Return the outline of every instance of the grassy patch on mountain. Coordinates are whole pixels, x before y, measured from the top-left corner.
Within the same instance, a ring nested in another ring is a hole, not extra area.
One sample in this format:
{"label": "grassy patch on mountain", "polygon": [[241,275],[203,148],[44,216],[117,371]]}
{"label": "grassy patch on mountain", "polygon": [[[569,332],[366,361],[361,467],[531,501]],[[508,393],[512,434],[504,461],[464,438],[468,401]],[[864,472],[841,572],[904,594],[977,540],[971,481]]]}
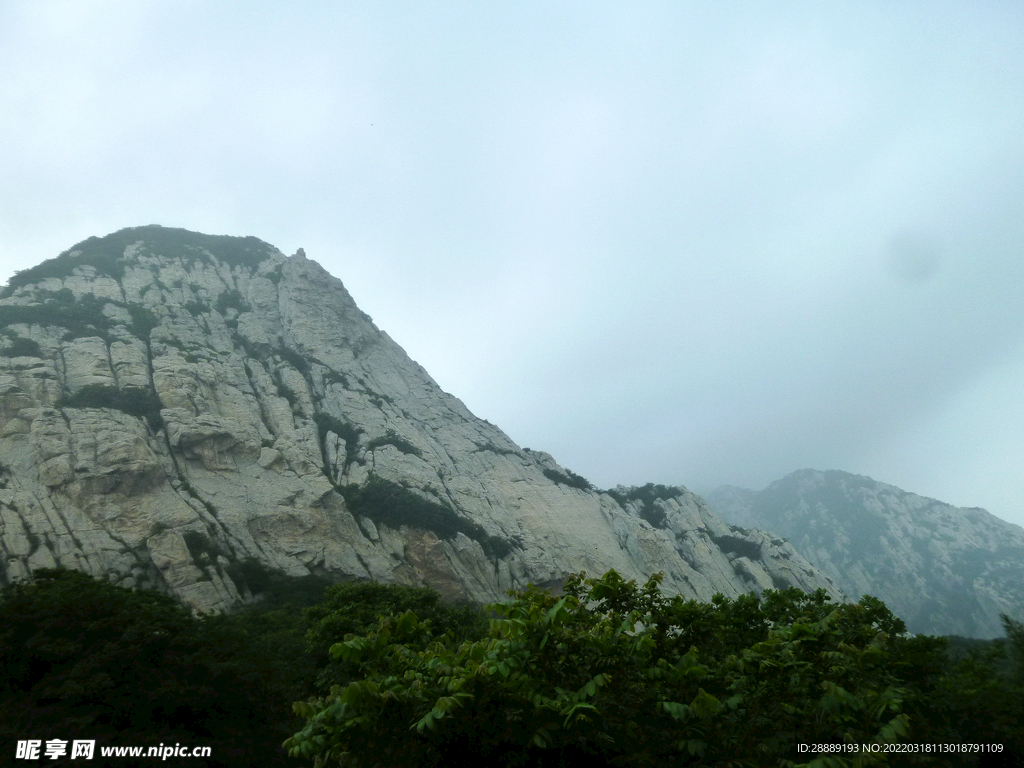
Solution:
{"label": "grassy patch on mountain", "polygon": [[448,506],[426,498],[396,483],[374,475],[364,487],[352,484],[338,488],[352,512],[396,530],[403,526],[432,532],[441,539],[451,541],[459,532],[479,543],[489,557],[504,558],[511,550],[511,546],[505,539],[488,535],[481,526],[462,517]]}
{"label": "grassy patch on mountain", "polygon": [[359,435],[364,434],[364,430],[323,411],[319,411],[314,414],[313,419],[317,426],[321,448],[324,453],[324,472],[327,477],[332,477],[327,461],[325,446],[326,437],[328,433],[333,433],[345,441],[346,447],[346,454],[345,465],[342,472],[357,459]]}
{"label": "grassy patch on mountain", "polygon": [[120,281],[123,277],[126,264],[124,254],[127,247],[141,240],[143,252],[171,258],[182,258],[190,261],[203,256],[204,251],[211,253],[219,260],[232,266],[255,268],[275,251],[272,247],[254,237],[239,237],[201,234],[181,229],[151,225],[124,229],[103,237],[91,237],[59,255],[36,266],[16,272],[0,294],[0,299],[11,295],[15,289],[49,278],[68,278],[79,266],[92,266],[98,273]]}
{"label": "grassy patch on mountain", "polygon": [[746,557],[752,560],[759,560],[761,556],[762,550],[761,546],[757,542],[753,542],[739,536],[729,535],[712,535],[709,536],[715,544],[724,552],[734,552],[742,557]]}
{"label": "grassy patch on mountain", "polygon": [[607,491],[623,508],[630,502],[640,501],[639,516],[656,528],[664,528],[666,524],[666,513],[655,502],[676,498],[679,494],[678,489],[658,484],[649,483],[642,486],[634,488],[625,493],[612,489]]}
{"label": "grassy patch on mountain", "polygon": [[95,336],[107,339],[112,322],[103,311],[103,307],[109,302],[88,294],[81,297],[76,301],[71,291],[63,288],[61,291],[50,293],[41,304],[0,306],[0,326],[19,324],[36,325],[65,328],[64,340]]}
{"label": "grassy patch on mountain", "polygon": [[131,317],[130,330],[134,335],[144,340],[148,340],[153,329],[158,325],[159,321],[155,314],[145,306],[135,303],[128,303],[127,308]]}
{"label": "grassy patch on mountain", "polygon": [[249,304],[245,301],[237,287],[221,293],[218,297],[215,305],[217,310],[221,314],[225,314],[228,309],[234,309],[239,312],[243,312],[251,310]]}
{"label": "grassy patch on mountain", "polygon": [[545,476],[557,484],[564,485],[585,491],[592,490],[593,487],[591,483],[581,476],[567,469],[564,473],[545,467],[542,471]]}
{"label": "grassy patch on mountain", "polygon": [[0,355],[8,357],[39,357],[41,353],[40,345],[35,341],[27,338],[14,335],[15,336],[7,336],[3,346],[0,350]]}
{"label": "grassy patch on mountain", "polygon": [[56,403],[56,408],[111,408],[139,418],[145,418],[153,430],[159,429],[163,423],[160,414],[163,404],[159,397],[151,388],[127,388],[121,389],[115,386],[96,384],[91,384],[83,387],[72,394],[61,396]]}
{"label": "grassy patch on mountain", "polygon": [[409,455],[422,456],[422,452],[408,441],[398,435],[392,430],[387,430],[386,436],[375,438],[369,441],[366,446],[367,451],[389,445],[394,447],[403,453]]}

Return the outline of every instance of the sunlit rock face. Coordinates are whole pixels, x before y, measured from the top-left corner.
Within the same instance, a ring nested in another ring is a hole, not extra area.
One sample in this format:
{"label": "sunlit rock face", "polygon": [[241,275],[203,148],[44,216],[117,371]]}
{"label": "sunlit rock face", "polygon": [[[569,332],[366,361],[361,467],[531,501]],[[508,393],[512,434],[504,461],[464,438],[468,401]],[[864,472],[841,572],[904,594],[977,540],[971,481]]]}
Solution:
{"label": "sunlit rock face", "polygon": [[789,475],[760,492],[724,487],[707,496],[709,504],[726,519],[741,525],[765,527],[786,538],[810,561],[854,599],[867,593],[883,600],[915,633],[948,634],[986,638],[1003,636],[1000,613],[1020,621],[1024,616],[1024,530],[977,508],[959,508],[860,476],[838,471],[800,470]]}
{"label": "sunlit rock face", "polygon": [[78,569],[127,585],[163,589],[197,610],[223,610],[254,597],[253,573],[262,569],[433,586],[449,599],[495,600],[529,583],[557,586],[571,572],[601,573],[611,568],[634,580],[664,571],[666,589],[700,599],[779,587],[838,591],[790,546],[771,535],[728,526],[685,488],[649,487],[599,492],[544,453],[519,448],[498,428],[473,416],[458,399],[446,393],[355,305],[342,283],[300,252],[290,257],[254,238],[217,237],[158,227],[141,227],[87,240],[55,259],[14,276],[0,298],[0,576],[5,583],[54,565]]}

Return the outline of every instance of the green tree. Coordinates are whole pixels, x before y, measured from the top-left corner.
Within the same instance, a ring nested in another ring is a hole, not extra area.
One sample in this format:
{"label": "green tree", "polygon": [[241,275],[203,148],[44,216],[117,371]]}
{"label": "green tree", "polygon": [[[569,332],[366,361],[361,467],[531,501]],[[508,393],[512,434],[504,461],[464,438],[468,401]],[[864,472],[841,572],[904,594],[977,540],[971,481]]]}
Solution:
{"label": "green tree", "polygon": [[[546,766],[569,765],[584,759],[591,765],[795,765],[798,743],[858,744],[892,742],[905,736],[909,722],[901,707],[905,692],[890,667],[895,635],[903,626],[878,600],[868,598],[855,605],[831,606],[823,593],[807,596],[794,590],[731,601],[719,596],[709,605],[662,596],[657,575],[641,587],[612,571],[599,579],[571,576],[562,597],[534,588],[512,594],[512,602],[489,607],[497,614],[485,639],[457,642],[450,634],[441,636],[411,611],[380,619],[372,630],[330,646],[332,656],[359,666],[363,677],[332,688],[329,695],[294,705],[307,724],[285,744],[292,754],[315,759],[316,766],[420,766],[477,764]],[[860,765],[881,759],[857,754]]]}
{"label": "green tree", "polygon": [[318,682],[326,689],[333,685],[348,682],[359,674],[359,665],[329,655],[328,650],[338,639],[350,634],[364,634],[376,628],[381,618],[413,611],[418,617],[429,622],[434,637],[450,633],[457,642],[480,639],[487,633],[488,623],[485,615],[476,607],[469,604],[449,605],[441,602],[439,593],[430,588],[362,581],[355,581],[327,587],[322,602],[305,610],[306,619],[309,623],[306,639],[309,652],[322,661],[324,667]]}
{"label": "green tree", "polygon": [[295,725],[287,706],[289,696],[309,694],[314,670],[306,673],[309,683],[303,688],[293,654],[302,652],[302,633],[291,635],[271,618],[242,620],[237,617],[196,619],[172,600],[156,592],[123,589],[76,571],[36,571],[34,582],[19,582],[0,591],[0,741],[6,749],[18,739],[95,739],[98,746],[180,744],[211,746],[212,757],[195,761],[196,766],[290,765],[279,744]]}
{"label": "green tree", "polygon": [[1024,687],[1024,624],[1014,620],[1004,614],[1000,614],[1006,635],[1010,662],[1013,666],[1012,679],[1017,686]]}
{"label": "green tree", "polygon": [[[912,718],[910,740],[917,743],[998,745],[1000,751],[993,754],[945,754],[941,759],[944,766],[1024,766],[1024,684],[1012,663],[1015,649],[1023,640],[1020,624],[1003,616],[1007,639],[966,642],[958,638],[956,653],[948,653],[946,638],[920,637],[908,639],[898,662],[905,667],[899,672],[914,682],[905,707]],[[907,764],[934,765],[937,758],[929,755],[909,755]]]}

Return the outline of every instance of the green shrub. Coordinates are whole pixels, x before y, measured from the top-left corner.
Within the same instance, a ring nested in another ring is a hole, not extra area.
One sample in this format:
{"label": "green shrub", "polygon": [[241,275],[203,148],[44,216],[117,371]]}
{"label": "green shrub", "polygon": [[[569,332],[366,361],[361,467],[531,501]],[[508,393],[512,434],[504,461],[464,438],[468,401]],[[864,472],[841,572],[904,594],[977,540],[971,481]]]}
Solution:
{"label": "green shrub", "polygon": [[0,306],[0,326],[19,324],[35,324],[52,327],[59,327],[67,329],[64,339],[97,336],[106,339],[112,323],[103,311],[106,301],[86,293],[76,302],[70,290],[64,289],[47,297],[42,304]]}
{"label": "green shrub", "polygon": [[182,305],[187,312],[194,317],[198,317],[211,311],[211,308],[209,304],[200,300],[193,299],[186,302]]}
{"label": "green shrub", "polygon": [[307,376],[310,372],[310,361],[300,353],[288,347],[279,347],[276,351],[281,358],[286,361],[302,374]]}
{"label": "green shrub", "polygon": [[495,444],[491,441],[489,441],[482,443],[474,441],[474,445],[477,447],[477,451],[486,451],[495,453],[501,455],[512,455],[516,453],[516,451],[507,448],[503,448]]}
{"label": "green shrub", "polygon": [[449,507],[421,496],[397,484],[374,475],[365,486],[349,485],[338,488],[351,511],[396,530],[403,526],[432,532],[440,539],[453,540],[459,532],[478,542],[489,557],[499,558],[508,555],[512,547],[505,539],[488,535],[481,526],[462,517]]}
{"label": "green shrub", "polygon": [[217,299],[216,304],[216,309],[220,314],[224,314],[228,308],[232,308],[240,312],[245,312],[250,310],[249,304],[245,301],[240,292],[237,288],[232,288],[220,294]]}
{"label": "green shrub", "polygon": [[343,473],[356,459],[359,448],[358,443],[360,434],[364,434],[364,429],[343,421],[324,411],[317,411],[312,417],[318,429],[319,440],[323,454],[325,475],[332,477],[327,464],[325,443],[328,432],[333,432],[346,442],[346,458]]}
{"label": "green shrub", "polygon": [[1012,674],[1017,684],[1024,687],[1024,624],[1011,618],[1005,614],[1000,614],[1007,640],[1008,657],[1012,667]]}
{"label": "green shrub", "polygon": [[129,245],[142,240],[142,252],[192,261],[207,251],[219,260],[233,266],[253,269],[277,251],[273,247],[253,237],[240,237],[207,235],[180,229],[151,225],[125,229],[103,237],[91,237],[59,255],[34,267],[16,272],[10,279],[0,298],[11,295],[15,289],[48,278],[67,278],[77,266],[90,265],[100,273],[121,281],[125,268],[124,251]]}
{"label": "green shrub", "polygon": [[183,538],[194,563],[209,577],[211,568],[220,573],[218,558],[227,559],[227,554],[218,543],[202,532],[193,530],[183,534]]}
{"label": "green shrub", "polygon": [[658,484],[649,483],[624,493],[614,489],[606,491],[624,508],[628,502],[641,501],[639,516],[656,528],[662,528],[666,526],[667,516],[663,509],[656,504],[657,500],[665,501],[679,496],[678,489]]}
{"label": "green shrub", "polygon": [[414,455],[418,457],[422,457],[422,452],[405,439],[397,435],[394,431],[389,429],[385,436],[372,439],[366,444],[366,450],[372,450],[387,445],[393,446],[403,453],[409,455]]}
{"label": "green shrub", "polygon": [[567,469],[565,474],[552,469],[545,468],[542,473],[551,480],[558,484],[562,484],[585,491],[592,490],[593,486],[584,478]]}
{"label": "green shrub", "polygon": [[131,322],[130,329],[134,335],[145,340],[149,339],[151,332],[159,323],[158,319],[154,313],[143,305],[135,303],[129,303],[127,308],[131,317]]}
{"label": "green shrub", "polygon": [[270,586],[272,575],[271,571],[258,561],[251,557],[240,561],[232,561],[225,569],[229,576],[240,590],[247,590],[253,595],[259,595],[266,591]]}
{"label": "green shrub", "polygon": [[325,369],[323,373],[323,381],[325,385],[341,384],[344,389],[351,389],[347,376],[343,373],[332,369]]}
{"label": "green shrub", "polygon": [[114,247],[107,247],[100,238],[92,237],[56,257],[24,270],[17,271],[9,280],[0,297],[10,296],[15,288],[38,282],[50,278],[64,279],[70,276],[76,267],[86,265],[92,266],[100,273],[119,280],[123,275],[124,266],[122,262],[123,247],[118,253]]}
{"label": "green shrub", "polygon": [[743,557],[746,557],[752,560],[757,560],[761,557],[762,549],[760,544],[737,536],[723,535],[721,536],[709,535],[713,542],[724,552],[734,552]]}
{"label": "green shrub", "polygon": [[[330,695],[294,705],[307,724],[285,744],[293,755],[346,766],[479,764],[541,766],[588,764],[597,766],[682,765],[791,765],[814,756],[797,752],[797,744],[890,743],[906,740],[911,719],[903,711],[901,623],[871,597],[855,605],[831,606],[822,592],[809,596],[794,590],[736,603],[719,596],[711,607],[660,594],[658,575],[641,588],[612,571],[600,579],[569,577],[562,597],[532,587],[512,594],[513,602],[488,607],[501,617],[491,621],[488,636],[475,642],[435,636],[413,611],[381,619],[369,632],[337,642],[329,651],[337,659],[359,668],[360,678],[332,688]],[[693,619],[711,625],[698,634],[716,629],[716,645],[688,645]]]}
{"label": "green shrub", "polygon": [[22,337],[14,337],[3,350],[2,354],[9,357],[40,357],[42,353],[40,346],[37,341]]}
{"label": "green shrub", "polygon": [[[468,604],[448,605],[441,602],[439,594],[434,589],[394,584],[383,584],[371,581],[355,581],[328,586],[320,603],[304,610],[310,625],[306,638],[310,652],[329,660],[328,650],[331,645],[351,634],[364,634],[376,628],[381,618],[398,615],[411,610],[424,620],[430,622],[430,631],[435,638],[449,633],[458,642],[479,640],[486,636],[488,625],[487,617],[478,607]],[[347,683],[358,676],[358,667],[336,659],[329,662],[317,681],[325,690],[332,685]]]}
{"label": "green shrub", "polygon": [[[99,752],[105,746],[174,744],[210,746],[211,757],[194,763],[206,766],[296,766],[284,753],[279,743],[302,724],[291,713],[290,702],[313,691],[314,660],[304,652],[302,616],[299,612],[195,618],[169,598],[153,591],[124,589],[75,571],[37,570],[31,583],[19,582],[0,591],[0,742],[13,751],[17,739],[68,740],[95,740],[95,762],[104,763]],[[76,765],[65,758],[53,764]]]}
{"label": "green shrub", "polygon": [[133,416],[146,419],[151,428],[155,431],[161,427],[163,423],[160,414],[163,405],[158,395],[150,388],[127,387],[123,389],[114,386],[98,384],[91,384],[83,387],[74,393],[60,397],[56,404],[56,408],[108,408],[118,410]]}
{"label": "green shrub", "polygon": [[291,406],[296,406],[300,403],[300,399],[297,393],[292,388],[282,381],[277,381],[277,389],[279,396],[284,397]]}

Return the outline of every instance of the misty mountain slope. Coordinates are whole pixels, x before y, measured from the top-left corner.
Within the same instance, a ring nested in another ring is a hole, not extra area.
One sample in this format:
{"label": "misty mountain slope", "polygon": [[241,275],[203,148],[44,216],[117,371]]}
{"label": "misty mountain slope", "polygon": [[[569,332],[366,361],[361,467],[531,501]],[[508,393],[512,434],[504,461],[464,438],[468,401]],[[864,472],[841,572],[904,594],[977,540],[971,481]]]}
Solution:
{"label": "misty mountain slope", "polygon": [[1001,612],[1019,620],[1024,616],[1024,530],[979,508],[959,508],[864,477],[834,470],[822,472],[808,469],[794,472],[759,492],[725,486],[706,496],[711,508],[735,524],[765,527],[786,538],[809,560],[854,599],[867,593],[879,597],[917,633],[952,634],[975,637],[1002,637]]}
{"label": "misty mountain slope", "polygon": [[264,570],[431,585],[450,598],[502,599],[507,588],[559,583],[570,572],[616,569],[630,579],[664,570],[667,589],[699,598],[786,586],[837,591],[788,545],[762,532],[735,531],[685,489],[596,491],[545,453],[520,449],[498,428],[473,416],[458,399],[446,393],[356,306],[343,285],[300,251],[290,258],[255,238],[218,237],[154,226],[130,229],[85,241],[59,257],[17,274],[0,295],[0,573],[5,582],[60,563],[125,584],[162,588],[198,609],[222,609],[253,595]]}

